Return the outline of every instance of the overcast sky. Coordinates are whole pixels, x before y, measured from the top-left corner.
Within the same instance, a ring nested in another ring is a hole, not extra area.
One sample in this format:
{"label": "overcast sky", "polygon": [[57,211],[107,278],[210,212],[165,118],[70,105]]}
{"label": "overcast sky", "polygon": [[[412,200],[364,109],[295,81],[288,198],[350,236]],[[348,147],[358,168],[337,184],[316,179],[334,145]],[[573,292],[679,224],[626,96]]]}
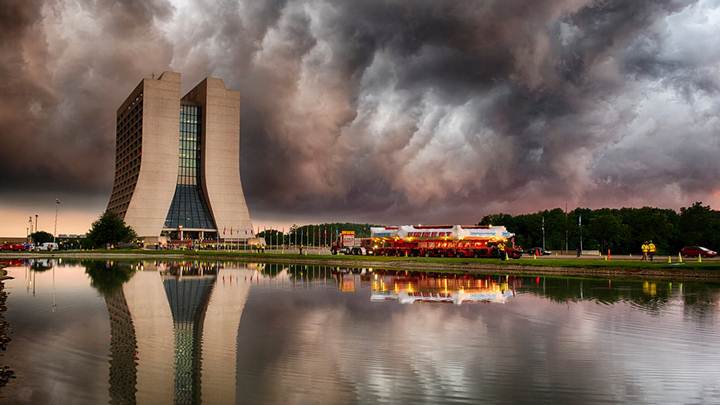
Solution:
{"label": "overcast sky", "polygon": [[83,232],[105,208],[113,183],[115,110],[142,78],[167,70],[182,72],[184,92],[209,74],[224,79],[227,87],[241,91],[241,172],[246,196],[255,225],[344,220],[384,223],[471,223],[490,212],[520,212],[566,206],[659,206],[677,208],[698,200],[720,207],[720,0],[540,0],[414,1],[344,0],[134,1],[87,0],[61,1],[4,0],[0,12],[0,235],[24,235],[28,214],[41,213],[41,228],[51,230],[54,198],[63,200],[59,232]]}

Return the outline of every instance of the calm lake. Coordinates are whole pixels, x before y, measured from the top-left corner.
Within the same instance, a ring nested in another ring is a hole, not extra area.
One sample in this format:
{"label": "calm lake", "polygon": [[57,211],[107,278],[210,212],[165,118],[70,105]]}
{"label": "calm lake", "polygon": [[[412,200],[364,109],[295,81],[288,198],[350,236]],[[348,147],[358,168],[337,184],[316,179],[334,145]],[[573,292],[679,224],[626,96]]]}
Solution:
{"label": "calm lake", "polygon": [[150,403],[258,403],[265,404],[399,403],[408,404],[471,403],[720,403],[720,285],[707,283],[674,281],[526,277],[398,272],[318,266],[254,264],[230,262],[95,261],[15,261],[7,270],[14,279],[5,281],[7,310],[2,313],[13,337],[0,361],[14,369],[17,377],[0,389],[1,403]]}

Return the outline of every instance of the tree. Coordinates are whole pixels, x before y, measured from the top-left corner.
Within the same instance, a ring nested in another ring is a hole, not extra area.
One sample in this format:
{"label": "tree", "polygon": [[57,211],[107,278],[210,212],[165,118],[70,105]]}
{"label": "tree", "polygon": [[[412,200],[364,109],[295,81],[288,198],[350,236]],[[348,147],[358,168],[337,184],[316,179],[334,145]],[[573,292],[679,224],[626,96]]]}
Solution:
{"label": "tree", "polygon": [[39,231],[32,233],[30,236],[32,240],[36,245],[40,245],[47,242],[52,242],[53,240],[53,235],[47,232],[43,231]]}
{"label": "tree", "polygon": [[255,237],[265,239],[266,245],[270,246],[279,244],[283,244],[286,236],[284,233],[275,229],[266,229],[256,234]]}
{"label": "tree", "polygon": [[711,209],[709,206],[703,206],[701,202],[695,202],[691,207],[681,208],[680,215],[679,226],[684,245],[701,245],[716,249],[720,243],[720,238],[718,234],[720,231],[720,213]]}
{"label": "tree", "polygon": [[90,246],[97,247],[102,247],[108,244],[116,244],[122,242],[132,242],[137,236],[134,230],[125,224],[122,218],[108,211],[106,211],[98,220],[93,223],[91,228],[87,235],[86,239]]}
{"label": "tree", "polygon": [[683,246],[699,245],[714,249],[720,248],[720,212],[697,201],[692,206],[681,208],[679,212],[669,209],[663,209],[651,207],[614,209],[606,208],[599,209],[577,208],[565,214],[562,209],[556,209],[518,215],[500,214],[487,215],[482,219],[481,224],[505,225],[510,232],[516,233],[516,241],[522,246],[539,246],[542,242],[542,219],[545,218],[545,234],[548,249],[552,250],[564,247],[565,232],[567,232],[568,247],[571,251],[578,247],[580,238],[579,218],[582,217],[582,238],[584,247],[591,249],[599,249],[604,252],[609,248],[617,254],[640,253],[641,242],[652,240],[660,252],[674,254]]}
{"label": "tree", "polygon": [[623,224],[617,216],[610,212],[602,212],[591,219],[588,225],[588,232],[593,239],[597,241],[599,250],[604,253],[609,249],[617,252],[621,250],[629,234],[629,230],[627,225]]}

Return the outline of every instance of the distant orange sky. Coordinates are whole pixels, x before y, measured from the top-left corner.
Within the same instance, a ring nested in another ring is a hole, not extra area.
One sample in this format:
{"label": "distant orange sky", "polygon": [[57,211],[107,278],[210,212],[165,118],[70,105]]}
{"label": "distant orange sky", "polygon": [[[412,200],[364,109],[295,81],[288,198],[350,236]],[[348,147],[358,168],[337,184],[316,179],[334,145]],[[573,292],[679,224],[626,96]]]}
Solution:
{"label": "distant orange sky", "polygon": [[[30,215],[34,219],[34,214],[38,213],[38,228],[43,231],[53,233],[55,216],[54,205],[46,205],[33,211],[27,208],[15,206],[0,206],[0,237],[25,237]],[[87,207],[75,207],[61,204],[58,211],[58,219],[57,230],[58,234],[83,234],[87,232],[93,222],[101,215],[105,208],[104,204]],[[254,229],[283,229],[288,230],[294,224],[302,225],[310,223],[331,222],[338,222],[334,220],[275,220],[262,217],[256,217],[252,219]]]}

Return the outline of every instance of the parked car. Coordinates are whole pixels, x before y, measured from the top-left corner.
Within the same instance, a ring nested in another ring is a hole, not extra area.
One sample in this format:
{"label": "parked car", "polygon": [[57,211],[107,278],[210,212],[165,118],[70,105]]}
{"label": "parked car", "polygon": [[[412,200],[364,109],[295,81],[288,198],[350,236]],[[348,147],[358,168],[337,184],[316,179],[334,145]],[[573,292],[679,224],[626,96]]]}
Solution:
{"label": "parked car", "polygon": [[709,257],[713,257],[717,256],[717,252],[711,250],[704,247],[698,246],[685,246],[680,251],[681,255],[687,257],[696,257],[700,256],[708,258]]}
{"label": "parked car", "polygon": [[24,244],[9,243],[5,243],[5,244],[0,245],[0,251],[23,251],[27,250],[26,245]]}
{"label": "parked car", "polygon": [[541,247],[532,247],[534,248],[527,249],[526,252],[527,255],[534,256],[532,255],[538,256],[551,255],[552,253],[551,251],[545,250]]}
{"label": "parked car", "polygon": [[58,245],[57,243],[49,242],[45,242],[40,245],[36,246],[35,245],[35,250],[38,251],[53,251],[58,250]]}

